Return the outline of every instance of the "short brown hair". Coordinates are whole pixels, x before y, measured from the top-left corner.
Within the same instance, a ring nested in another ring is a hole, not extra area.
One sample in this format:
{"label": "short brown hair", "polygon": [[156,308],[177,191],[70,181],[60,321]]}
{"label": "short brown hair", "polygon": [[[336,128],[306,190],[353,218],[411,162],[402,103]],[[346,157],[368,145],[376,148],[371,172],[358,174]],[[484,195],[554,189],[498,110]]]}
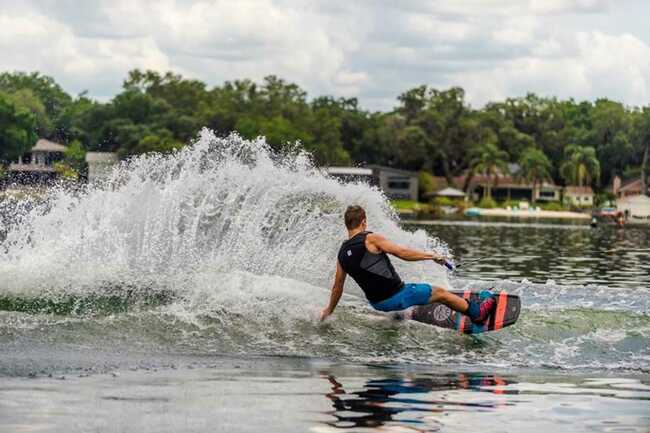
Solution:
{"label": "short brown hair", "polygon": [[351,205],[353,206],[348,206],[344,214],[345,224],[348,230],[354,229],[360,226],[363,220],[366,219],[366,214],[364,209],[360,206],[356,205]]}

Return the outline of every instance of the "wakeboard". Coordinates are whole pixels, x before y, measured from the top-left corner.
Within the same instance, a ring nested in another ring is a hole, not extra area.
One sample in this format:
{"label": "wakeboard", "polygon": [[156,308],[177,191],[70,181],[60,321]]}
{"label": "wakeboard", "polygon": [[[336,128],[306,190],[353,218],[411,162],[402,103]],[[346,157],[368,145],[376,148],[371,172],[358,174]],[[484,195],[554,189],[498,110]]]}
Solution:
{"label": "wakeboard", "polygon": [[[521,301],[518,295],[509,294],[504,290],[495,293],[496,301],[496,305],[492,313],[489,317],[483,324],[479,325],[472,323],[468,316],[454,311],[445,305],[440,303],[435,303],[427,305],[411,307],[403,312],[401,319],[408,319],[444,328],[453,329],[466,334],[477,334],[490,331],[495,331],[514,324],[517,320],[519,316],[521,308]],[[467,290],[463,292],[451,292],[468,300],[479,300],[479,292],[474,292]]]}

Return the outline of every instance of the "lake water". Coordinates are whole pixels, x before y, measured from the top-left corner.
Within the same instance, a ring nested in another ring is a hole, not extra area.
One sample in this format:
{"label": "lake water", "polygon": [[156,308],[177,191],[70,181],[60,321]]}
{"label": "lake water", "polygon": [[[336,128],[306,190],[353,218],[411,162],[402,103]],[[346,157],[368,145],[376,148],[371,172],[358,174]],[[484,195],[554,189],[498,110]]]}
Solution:
{"label": "lake water", "polygon": [[[235,137],[219,140],[205,131],[196,145],[172,156],[143,158],[117,170],[107,187],[80,192],[55,191],[42,203],[2,203],[0,258],[0,432],[36,431],[51,432],[237,432],[432,431],[543,431],[650,432],[650,289],[648,228],[627,226],[624,230],[560,224],[477,221],[438,222],[428,225],[399,225],[379,192],[365,185],[342,185],[321,175],[300,154],[281,158],[268,152],[263,142],[247,142]],[[333,319],[321,324],[315,318],[327,301],[337,247],[344,236],[340,214],[348,203],[360,203],[367,209],[370,227],[403,244],[452,252],[459,261],[482,258],[450,275],[433,263],[394,262],[405,280],[448,284],[455,289],[499,287],[522,296],[523,310],[517,325],[475,338],[417,323],[393,321],[371,310],[351,282]]]}
{"label": "lake water", "polygon": [[650,226],[638,225],[629,225],[623,229],[610,225],[603,225],[593,228],[588,224],[567,222],[559,223],[521,221],[469,220],[465,221],[434,221],[422,225],[432,233],[441,235],[461,260],[481,260],[459,268],[457,276],[479,276],[484,279],[520,281],[524,279],[535,283],[560,282],[567,284],[627,288],[650,287]]}

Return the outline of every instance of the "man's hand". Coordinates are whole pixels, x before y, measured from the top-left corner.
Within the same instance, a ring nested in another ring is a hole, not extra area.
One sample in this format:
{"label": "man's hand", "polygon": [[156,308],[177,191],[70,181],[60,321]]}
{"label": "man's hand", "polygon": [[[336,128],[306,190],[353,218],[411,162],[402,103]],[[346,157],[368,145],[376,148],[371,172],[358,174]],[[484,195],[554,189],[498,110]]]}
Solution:
{"label": "man's hand", "polygon": [[337,260],[336,268],[336,272],[334,286],[333,284],[329,305],[321,311],[320,318],[321,321],[325,320],[328,316],[332,314],[338,303],[341,297],[343,290],[345,280],[347,275],[338,261]]}
{"label": "man's hand", "polygon": [[437,263],[443,266],[444,266],[447,260],[446,257],[443,256],[437,253],[433,252],[432,254],[433,254],[432,260]]}
{"label": "man's hand", "polygon": [[325,308],[321,311],[320,316],[320,320],[321,322],[325,320],[332,312],[328,309],[330,308]]}

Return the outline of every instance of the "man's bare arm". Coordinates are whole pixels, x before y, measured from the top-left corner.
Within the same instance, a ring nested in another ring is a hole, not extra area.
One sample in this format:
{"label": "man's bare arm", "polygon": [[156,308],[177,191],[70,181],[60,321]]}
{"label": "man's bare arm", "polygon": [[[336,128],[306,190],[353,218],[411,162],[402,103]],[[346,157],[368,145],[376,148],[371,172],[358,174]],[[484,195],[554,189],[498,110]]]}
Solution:
{"label": "man's bare arm", "polygon": [[335,280],[333,285],[329,303],[327,307],[322,310],[320,317],[321,321],[325,319],[328,316],[332,314],[338,303],[342,295],[345,281],[347,275],[343,269],[338,261],[337,262]]}
{"label": "man's bare arm", "polygon": [[444,256],[434,252],[428,252],[410,248],[396,243],[389,240],[380,234],[372,233],[367,236],[367,240],[380,251],[390,254],[407,261],[412,261],[433,260],[441,264],[444,264],[445,260]]}

